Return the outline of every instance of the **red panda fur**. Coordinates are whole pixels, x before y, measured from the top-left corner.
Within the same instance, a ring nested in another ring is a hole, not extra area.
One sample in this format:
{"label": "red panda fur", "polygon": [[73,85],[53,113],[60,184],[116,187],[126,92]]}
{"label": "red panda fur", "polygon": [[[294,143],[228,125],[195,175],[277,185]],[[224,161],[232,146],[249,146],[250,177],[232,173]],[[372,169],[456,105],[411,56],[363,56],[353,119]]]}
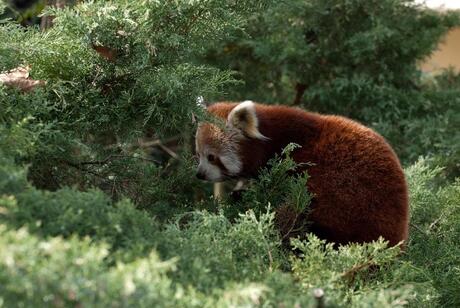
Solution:
{"label": "red panda fur", "polygon": [[[308,217],[311,226],[309,230],[321,238],[339,244],[370,242],[382,236],[392,246],[407,240],[409,213],[407,184],[399,160],[389,144],[376,132],[356,122],[341,116],[318,114],[291,107],[255,104],[259,130],[268,140],[246,138],[240,142],[240,158],[243,164],[243,176],[255,176],[259,168],[265,165],[268,160],[290,143],[296,143],[302,146],[293,152],[293,158],[297,163],[310,162],[314,164],[306,167],[310,176],[307,185],[309,190],[314,196]],[[208,106],[209,112],[220,118],[226,119],[230,112],[237,104],[223,102]]]}

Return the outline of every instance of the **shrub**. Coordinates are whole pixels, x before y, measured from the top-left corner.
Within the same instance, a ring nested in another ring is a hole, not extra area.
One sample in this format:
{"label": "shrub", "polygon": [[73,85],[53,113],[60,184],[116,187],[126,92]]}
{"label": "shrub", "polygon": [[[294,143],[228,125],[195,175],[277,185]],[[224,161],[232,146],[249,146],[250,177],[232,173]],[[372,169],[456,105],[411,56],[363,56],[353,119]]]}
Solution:
{"label": "shrub", "polygon": [[[54,26],[46,31],[21,27],[10,21],[0,21],[0,71],[25,66],[33,79],[48,82],[27,93],[0,84],[0,306],[194,306],[205,307],[248,306],[310,307],[325,304],[333,306],[459,306],[459,208],[458,155],[456,121],[458,113],[458,77],[451,73],[435,78],[420,75],[415,63],[430,53],[443,33],[459,23],[455,13],[440,14],[418,8],[410,1],[291,1],[178,1],[174,3],[157,1],[92,1],[61,9],[49,9],[45,13],[55,15]],[[192,139],[196,122],[207,117],[196,104],[198,95],[209,99],[226,95],[236,100],[241,97],[276,102],[295,103],[315,110],[349,115],[374,127],[391,141],[407,166],[422,153],[430,157],[407,168],[411,197],[411,231],[405,253],[380,241],[363,245],[349,245],[335,249],[298,227],[279,234],[280,222],[290,221],[279,214],[306,214],[311,196],[305,189],[308,174],[295,174],[298,167],[289,156],[292,146],[271,161],[238,201],[227,199],[220,201],[207,197],[211,186],[195,180]],[[286,244],[292,235],[294,250]]]}
{"label": "shrub", "polygon": [[412,227],[407,259],[411,260],[414,265],[424,269],[424,275],[429,276],[439,295],[438,303],[444,306],[457,306],[460,302],[460,297],[456,291],[460,286],[459,274],[460,268],[459,252],[460,218],[460,184],[459,180],[441,187],[437,187],[435,179],[442,169],[437,168],[431,169],[425,161],[420,160],[406,171],[411,188],[411,223]]}
{"label": "shrub", "polygon": [[183,304],[187,301],[178,291],[171,287],[171,283],[165,274],[174,269],[174,262],[161,262],[156,255],[152,254],[145,258],[137,260],[131,263],[119,263],[109,269],[103,260],[109,253],[105,245],[91,245],[88,240],[80,240],[74,237],[64,240],[60,237],[47,240],[40,240],[30,235],[23,229],[16,231],[6,231],[4,226],[0,226],[0,256],[0,296],[2,303],[7,306],[28,306],[32,305],[73,306],[77,305],[114,306],[129,306],[134,304],[143,306],[160,305],[165,306]]}

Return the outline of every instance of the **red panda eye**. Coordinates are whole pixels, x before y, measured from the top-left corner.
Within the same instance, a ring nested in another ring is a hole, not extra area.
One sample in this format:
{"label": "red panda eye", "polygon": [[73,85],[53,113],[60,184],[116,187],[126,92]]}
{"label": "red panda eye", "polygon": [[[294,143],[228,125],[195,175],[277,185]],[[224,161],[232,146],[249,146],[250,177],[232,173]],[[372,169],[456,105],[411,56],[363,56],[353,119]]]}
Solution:
{"label": "red panda eye", "polygon": [[216,158],[215,155],[209,154],[207,158],[209,162],[214,162]]}

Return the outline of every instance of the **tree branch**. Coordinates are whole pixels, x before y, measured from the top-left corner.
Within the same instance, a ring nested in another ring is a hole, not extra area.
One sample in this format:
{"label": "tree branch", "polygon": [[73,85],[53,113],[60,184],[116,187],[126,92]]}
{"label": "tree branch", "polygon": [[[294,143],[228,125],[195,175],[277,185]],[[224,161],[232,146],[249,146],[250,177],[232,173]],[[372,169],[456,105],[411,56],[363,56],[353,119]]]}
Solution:
{"label": "tree branch", "polygon": [[299,105],[302,99],[304,93],[307,88],[307,85],[299,83],[297,83],[295,87],[296,89],[296,94],[295,98],[293,102],[294,105]]}

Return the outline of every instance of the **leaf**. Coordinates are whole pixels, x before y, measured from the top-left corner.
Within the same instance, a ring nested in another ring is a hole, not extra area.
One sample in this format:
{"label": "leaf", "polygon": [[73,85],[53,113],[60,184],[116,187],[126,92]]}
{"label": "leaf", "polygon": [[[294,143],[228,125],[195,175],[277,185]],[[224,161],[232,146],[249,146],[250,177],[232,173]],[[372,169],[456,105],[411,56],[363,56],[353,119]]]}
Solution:
{"label": "leaf", "polygon": [[29,77],[29,72],[30,68],[29,65],[24,67],[18,67],[9,71],[0,74],[0,82],[10,87],[16,87],[25,92],[29,92],[35,89],[36,87],[45,85],[47,81],[39,80],[34,80]]}
{"label": "leaf", "polygon": [[93,45],[93,49],[101,56],[107,60],[109,61],[113,61],[115,60],[117,56],[117,52],[115,49],[103,46],[99,46]]}

